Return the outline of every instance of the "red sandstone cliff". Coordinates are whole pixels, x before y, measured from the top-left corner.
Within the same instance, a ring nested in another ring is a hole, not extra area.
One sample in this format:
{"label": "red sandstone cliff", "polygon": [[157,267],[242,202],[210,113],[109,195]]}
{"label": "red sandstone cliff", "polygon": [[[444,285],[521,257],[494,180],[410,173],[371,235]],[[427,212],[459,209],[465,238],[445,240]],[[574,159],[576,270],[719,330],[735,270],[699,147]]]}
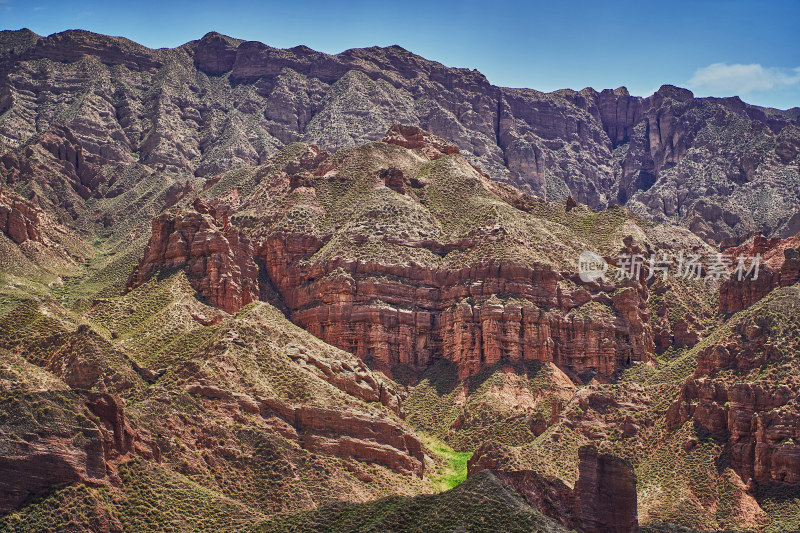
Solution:
{"label": "red sandstone cliff", "polygon": [[234,314],[245,305],[258,299],[258,268],[255,262],[251,243],[241,232],[230,226],[226,210],[199,199],[194,202],[194,211],[184,211],[179,214],[165,213],[153,221],[151,239],[139,266],[131,275],[128,281],[128,288],[136,287],[157,271],[178,268],[184,268],[197,291],[212,304]]}
{"label": "red sandstone cliff", "polygon": [[29,202],[12,193],[0,189],[0,230],[8,235],[15,243],[20,244],[29,240],[42,243],[43,239],[41,231],[41,210]]}
{"label": "red sandstone cliff", "polygon": [[[643,281],[583,283],[573,271],[559,271],[546,262],[527,263],[488,256],[456,262],[427,263],[395,260],[390,253],[377,259],[358,259],[344,250],[326,249],[324,261],[316,259],[335,234],[320,234],[307,225],[296,226],[288,215],[295,205],[311,211],[314,217],[326,216],[316,199],[320,182],[344,179],[339,177],[357,157],[353,153],[337,158],[311,145],[292,157],[270,182],[259,183],[252,196],[241,201],[249,213],[228,223],[226,209],[195,201],[195,211],[164,214],[153,223],[153,236],[137,271],[130,277],[129,286],[137,286],[159,268],[185,268],[197,289],[210,302],[232,313],[258,297],[258,263],[267,282],[275,288],[292,321],[324,341],[352,353],[390,374],[396,364],[422,370],[438,357],[456,362],[461,378],[502,360],[552,362],[574,375],[586,372],[608,380],[623,367],[649,359],[654,347],[647,305],[648,289]],[[414,151],[399,155],[394,151],[372,155],[374,165],[383,157],[398,165],[377,169],[373,183],[360,181],[365,188],[386,187],[423,206],[430,179],[406,175],[401,167],[451,157],[459,172],[468,172],[467,186],[477,188],[475,194],[495,196],[496,186],[461,159],[455,147],[417,128],[394,126],[383,141]],[[358,254],[375,246],[425,251],[439,258],[468,253],[483,246],[524,247],[503,225],[483,227],[477,225],[464,236],[449,240],[445,237],[413,238],[418,228],[407,226],[379,237],[367,230],[341,235]],[[284,212],[265,217],[263,224],[272,224],[272,230],[256,229],[247,238],[234,224],[259,225],[253,217],[263,217],[263,198],[277,198]],[[585,312],[588,303],[598,312]]]}
{"label": "red sandstone cliff", "polygon": [[761,261],[757,279],[753,280],[752,276],[739,280],[735,276],[720,285],[719,308],[721,313],[732,313],[748,307],[768,294],[773,288],[789,286],[800,280],[800,234],[786,239],[773,238],[768,239],[761,235],[756,235],[752,242],[725,250],[725,255],[730,256],[735,267],[738,256],[743,255],[747,258],[745,266],[750,267],[751,258],[760,255]]}
{"label": "red sandstone cliff", "polygon": [[[40,423],[35,435],[24,438],[9,438],[0,459],[0,514],[15,509],[29,498],[57,488],[80,482],[95,486],[108,486],[119,481],[116,471],[118,465],[136,455],[155,460],[159,459],[158,447],[141,437],[126,416],[120,400],[108,394],[81,390],[78,396],[64,391],[54,393],[32,392],[28,398],[47,406],[47,410],[60,424]],[[67,411],[73,406],[80,410],[73,413]],[[76,413],[87,416],[73,418]],[[79,403],[83,395],[83,406]]]}
{"label": "red sandstone cliff", "polygon": [[667,414],[667,426],[674,431],[688,420],[725,444],[731,465],[745,483],[781,483],[797,486],[800,482],[800,414],[797,408],[800,386],[791,370],[776,383],[775,378],[793,367],[797,351],[796,334],[783,329],[782,320],[792,320],[799,290],[794,287],[786,294],[773,294],[766,303],[767,309],[752,317],[744,316],[733,327],[731,334],[699,352],[695,374],[684,383],[678,399],[671,405]]}

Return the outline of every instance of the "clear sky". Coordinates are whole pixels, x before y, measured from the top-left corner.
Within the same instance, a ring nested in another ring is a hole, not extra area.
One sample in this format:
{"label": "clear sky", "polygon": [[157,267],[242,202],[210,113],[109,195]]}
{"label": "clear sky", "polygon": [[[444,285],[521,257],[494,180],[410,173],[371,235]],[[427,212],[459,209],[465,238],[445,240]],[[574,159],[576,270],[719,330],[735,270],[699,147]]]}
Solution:
{"label": "clear sky", "polygon": [[749,103],[780,108],[800,106],[800,0],[723,1],[673,0],[668,2],[594,1],[573,0],[565,2],[466,0],[432,4],[410,0],[337,2],[312,0],[305,1],[265,2],[227,0],[184,2],[144,0],[127,3],[111,0],[0,0],[0,29],[29,28],[41,35],[78,28],[106,34],[124,36],[150,47],[174,47],[213,31],[282,48],[303,44],[322,52],[335,53],[355,47],[399,45],[413,52],[449,66],[477,68],[495,85],[534,88],[540,90],[628,87],[632,94],[649,95],[665,82],[689,88],[699,96],[727,96],[738,94]]}

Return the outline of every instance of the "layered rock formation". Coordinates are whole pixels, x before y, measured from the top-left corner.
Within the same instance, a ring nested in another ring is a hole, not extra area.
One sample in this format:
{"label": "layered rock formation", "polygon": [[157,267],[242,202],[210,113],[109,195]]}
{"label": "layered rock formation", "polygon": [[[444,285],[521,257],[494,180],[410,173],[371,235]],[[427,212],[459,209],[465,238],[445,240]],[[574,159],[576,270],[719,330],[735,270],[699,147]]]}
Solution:
{"label": "layered rock formation", "polygon": [[[29,391],[27,395],[17,398],[18,404],[13,417],[6,412],[0,428],[4,442],[0,459],[0,514],[16,508],[31,497],[75,483],[104,486],[119,482],[116,472],[119,464],[136,456],[158,461],[158,449],[142,439],[125,414],[119,400],[107,394],[88,391],[82,392],[84,400],[68,391],[49,393]],[[32,423],[39,426],[35,434],[24,434],[19,431]],[[44,420],[45,413],[52,417],[52,422]],[[42,419],[40,424],[36,424],[37,417]],[[36,412],[37,406],[45,412]]]}
{"label": "layered rock formation", "polygon": [[687,420],[691,420],[706,432],[726,443],[731,465],[745,483],[767,484],[776,483],[797,486],[800,482],[800,448],[795,444],[800,436],[797,429],[800,416],[791,404],[796,401],[797,391],[787,387],[775,387],[769,384],[759,383],[754,384],[740,383],[728,385],[715,380],[696,378],[686,382],[679,398],[670,411],[668,421],[672,429],[676,429]]}
{"label": "layered rock formation", "polygon": [[236,404],[243,412],[260,414],[270,425],[277,425],[273,418],[277,417],[285,424],[281,431],[283,436],[295,441],[303,448],[316,453],[383,465],[400,474],[421,476],[424,471],[425,454],[423,445],[418,437],[390,419],[380,419],[361,412],[306,406],[293,406],[277,398],[258,397],[253,398],[245,394],[228,392],[213,385],[190,383],[185,389],[187,393],[211,399]]}
{"label": "layered rock formation", "polygon": [[[185,272],[152,278],[118,298],[97,299],[83,320],[53,300],[25,302],[0,317],[0,530],[31,508],[39,509],[43,500],[69,498],[76,494],[90,502],[109,492],[116,496],[97,508],[122,523],[118,530],[143,521],[130,512],[130,502],[143,501],[152,506],[162,505],[180,521],[208,520],[209,510],[193,508],[192,517],[183,514],[174,491],[185,485],[191,497],[201,487],[201,499],[228,502],[222,512],[238,516],[251,505],[274,512],[316,507],[320,503],[371,500],[388,493],[415,494],[431,485],[423,476],[433,463],[418,436],[402,420],[402,395],[355,357],[323,343],[289,322],[280,311],[262,302],[234,318],[196,301]],[[81,529],[97,529],[92,504],[86,514],[75,518]],[[196,324],[194,315],[217,315],[219,320]],[[47,524],[62,525],[61,514],[47,514]],[[246,511],[247,519],[260,520],[262,511]],[[154,498],[150,491],[166,491]],[[167,359],[152,359],[159,352]]]}
{"label": "layered rock formation", "polygon": [[[646,360],[652,348],[644,303],[638,291],[632,288],[613,297],[580,293],[584,301],[608,301],[611,312],[618,315],[576,317],[567,315],[572,308],[578,306],[572,293],[559,292],[558,283],[562,275],[545,266],[541,270],[490,263],[445,273],[377,264],[343,264],[336,262],[316,280],[300,274],[302,293],[290,286],[279,285],[286,302],[293,310],[292,319],[311,333],[328,342],[387,368],[400,364],[422,369],[440,356],[457,363],[461,377],[504,359],[512,361],[530,360],[552,362],[573,372],[592,371],[608,377],[631,361]],[[502,302],[496,294],[510,294],[522,301]],[[378,308],[371,303],[378,298],[392,305]],[[341,267],[345,275],[338,278],[327,274]],[[382,276],[397,280],[389,283],[374,279]],[[269,242],[270,250],[281,250],[273,242]],[[268,268],[274,263],[267,259]]]}
{"label": "layered rock formation", "polygon": [[[514,196],[510,188],[500,189],[460,156],[454,146],[418,129],[394,126],[382,143],[367,145],[345,155],[335,157],[312,146],[298,146],[274,159],[236,187],[254,190],[250,196],[238,197],[239,206],[228,219],[220,205],[216,214],[203,199],[194,202],[194,210],[164,214],[154,222],[150,243],[128,286],[137,286],[158,269],[184,268],[201,294],[212,303],[233,313],[258,296],[259,264],[264,286],[273,287],[294,322],[324,341],[350,352],[388,373],[398,364],[419,372],[439,357],[455,362],[461,378],[502,360],[552,362],[574,375],[587,372],[609,379],[623,367],[649,358],[654,346],[648,321],[647,288],[643,281],[583,283],[574,271],[554,269],[543,249],[536,259],[500,260],[499,255],[531,254],[525,246],[538,247],[518,225],[544,223],[503,201]],[[459,180],[463,191],[457,228],[441,231],[450,215],[441,202],[450,202],[449,180]],[[371,193],[376,187],[391,194],[352,203],[342,198]],[[230,194],[215,180],[206,195]],[[429,176],[422,175],[432,163],[441,167]],[[415,227],[414,217],[423,220],[422,227]],[[336,220],[331,227],[321,230],[328,220]],[[394,260],[392,249],[406,259]]]}
{"label": "layered rock formation", "polygon": [[43,243],[40,215],[42,211],[29,202],[15,195],[0,189],[0,230],[16,243],[21,244],[27,240]]}
{"label": "layered rock formation", "polygon": [[683,384],[679,397],[670,407],[667,417],[668,426],[674,430],[689,420],[708,434],[725,443],[731,465],[745,483],[800,485],[800,433],[797,426],[800,421],[797,404],[800,387],[792,376],[775,383],[776,368],[794,368],[797,344],[793,329],[798,293],[797,286],[771,293],[766,299],[763,311],[744,315],[734,324],[730,335],[700,351],[694,375]]}
{"label": "layered rock formation", "polygon": [[[477,71],[449,69],[396,47],[352,50],[331,57],[301,46],[287,51],[213,34],[175,49],[151,50],[126,40],[71,30],[45,38],[24,31],[0,33],[0,200],[3,285],[0,289],[0,511],[18,509],[35,495],[48,494],[21,512],[72,508],[72,488],[125,529],[154,529],[138,513],[143,500],[159,509],[145,513],[188,528],[218,512],[227,527],[244,529],[282,513],[429,491],[432,461],[415,431],[433,431],[459,451],[471,451],[491,437],[510,446],[481,445],[469,470],[491,469],[531,503],[578,531],[637,530],[636,472],[641,475],[638,508],[644,519],[719,529],[757,527],[793,506],[791,498],[764,502],[761,489],[795,490],[799,483],[797,358],[798,202],[799,113],[751,107],[736,98],[697,99],[688,91],[667,85],[645,99],[623,89],[542,92],[494,87]],[[723,282],[718,306],[723,315],[742,313],[721,329],[710,304],[716,285],[615,278],[615,254],[669,251],[715,252],[696,237],[726,244],[729,256],[762,254],[760,279]],[[589,249],[612,263],[606,278],[589,284],[575,274],[576,258]],[[611,448],[632,463],[585,445]],[[415,388],[392,384],[373,368]],[[740,244],[754,230],[767,235]]]}
{"label": "layered rock formation", "polygon": [[167,212],[152,222],[152,236],[139,267],[131,275],[128,282],[129,289],[138,286],[156,271],[180,268],[185,269],[198,292],[212,304],[233,314],[247,304],[258,299],[258,268],[254,262],[252,245],[248,239],[236,229],[230,226],[227,213],[224,209],[198,199],[194,204],[195,210],[177,216]]}
{"label": "layered rock formation", "polygon": [[[723,313],[732,313],[746,308],[763,298],[777,287],[786,287],[800,281],[800,234],[784,239],[775,238],[769,239],[759,234],[750,242],[725,250],[725,255],[729,257],[734,268],[738,267],[738,257],[745,257],[745,271],[740,274],[736,272],[720,285],[719,310]],[[747,274],[752,266],[752,273]]]}

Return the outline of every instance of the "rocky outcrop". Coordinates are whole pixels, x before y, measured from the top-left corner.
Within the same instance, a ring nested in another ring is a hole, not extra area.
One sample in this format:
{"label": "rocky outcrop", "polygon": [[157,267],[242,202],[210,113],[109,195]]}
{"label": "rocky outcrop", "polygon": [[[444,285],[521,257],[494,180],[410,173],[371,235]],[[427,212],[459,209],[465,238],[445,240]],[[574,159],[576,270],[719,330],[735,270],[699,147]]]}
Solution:
{"label": "rocky outcrop", "polygon": [[383,380],[375,377],[360,359],[354,362],[338,361],[327,361],[313,352],[300,345],[288,346],[286,352],[289,357],[299,364],[316,369],[319,376],[326,381],[341,390],[366,402],[374,402],[381,403],[401,418],[405,418],[399,393],[390,386]]}
{"label": "rocky outcrop", "polygon": [[56,167],[62,176],[66,178],[68,182],[77,194],[86,200],[93,195],[98,196],[100,185],[105,182],[106,178],[99,168],[101,162],[124,161],[129,157],[123,152],[115,153],[99,149],[94,153],[84,149],[83,144],[76,136],[72,129],[66,126],[57,126],[46,132],[38,139],[39,146],[54,158]]}
{"label": "rocky outcrop", "polygon": [[28,241],[43,243],[41,214],[41,210],[32,203],[27,201],[12,193],[0,189],[0,230],[16,243],[21,244]]}
{"label": "rocky outcrop", "polygon": [[295,426],[300,434],[304,448],[320,453],[342,457],[352,457],[360,461],[375,462],[385,465],[396,472],[408,475],[422,475],[424,468],[424,458],[423,445],[417,437],[388,420],[379,420],[355,413],[349,413],[338,410],[311,408],[301,408],[295,411]]}
{"label": "rocky outcrop", "polygon": [[399,124],[395,124],[387,133],[382,140],[389,144],[395,144],[410,149],[419,149],[429,160],[434,160],[444,156],[459,153],[459,148],[454,144],[446,141],[418,127]]}
{"label": "rocky outcrop", "polygon": [[795,387],[779,386],[763,383],[747,383],[727,384],[721,381],[705,378],[690,378],[684,385],[678,400],[671,405],[667,418],[669,429],[676,429],[689,419],[703,432],[725,443],[731,466],[745,483],[800,485],[800,423],[800,414],[795,407],[798,397],[798,391]]}
{"label": "rocky outcrop", "polygon": [[784,239],[775,238],[769,239],[760,234],[755,236],[751,242],[725,250],[725,255],[729,257],[735,269],[739,256],[745,256],[745,268],[749,269],[755,257],[760,256],[758,271],[746,276],[743,273],[741,281],[736,274],[721,284],[719,296],[719,310],[723,313],[733,313],[746,308],[763,298],[775,288],[789,286],[800,281],[800,234]]}
{"label": "rocky outcrop", "polygon": [[166,192],[165,203],[164,207],[167,209],[175,205],[185,197],[194,191],[194,186],[190,181],[186,181],[184,184],[176,183],[169,187]]}
{"label": "rocky outcrop", "polygon": [[622,532],[639,532],[636,489],[637,479],[632,467],[627,461],[607,453],[601,453],[593,446],[584,446],[579,449],[579,473],[575,487],[571,488],[558,478],[543,475],[530,470],[510,471],[494,469],[491,461],[487,462],[484,455],[489,449],[480,448],[469,461],[469,476],[488,469],[520,493],[529,504],[568,527],[583,533]]}
{"label": "rocky outcrop", "polygon": [[[640,290],[630,286],[611,297],[602,292],[591,293],[583,288],[570,293],[558,287],[558,281],[571,275],[557,272],[545,265],[535,269],[493,262],[451,271],[433,271],[417,266],[351,263],[334,260],[323,269],[302,269],[297,259],[287,259],[296,254],[307,255],[301,247],[304,239],[280,240],[276,238],[261,246],[265,266],[281,293],[294,322],[323,340],[387,369],[399,364],[422,370],[436,357],[443,357],[457,363],[462,378],[505,358],[512,361],[535,360],[554,363],[573,372],[591,371],[608,377],[633,361],[648,360],[653,349],[645,300]],[[569,309],[589,301],[596,301],[608,306],[608,315],[574,316]],[[501,301],[496,294],[514,295],[522,301]],[[374,300],[390,301],[392,306],[374,306]]]}
{"label": "rocky outcrop", "polygon": [[43,493],[53,488],[59,488],[75,483],[82,482],[95,485],[107,485],[108,481],[103,451],[103,440],[97,428],[86,429],[91,437],[78,444],[73,442],[74,435],[70,433],[49,432],[37,435],[37,439],[29,441],[10,441],[0,459],[0,513],[8,512],[18,507],[29,498]]}
{"label": "rocky outcrop", "polygon": [[129,459],[134,455],[157,461],[160,461],[160,451],[155,444],[142,437],[125,414],[122,399],[111,394],[87,390],[81,392],[85,399],[86,408],[96,417],[96,422],[102,431],[104,456],[108,473],[114,477],[117,465]]}
{"label": "rocky outcrop", "polygon": [[345,458],[352,457],[360,461],[373,462],[384,465],[396,472],[407,475],[422,475],[425,465],[424,446],[417,437],[389,418],[381,419],[362,413],[339,409],[332,409],[310,406],[292,406],[276,398],[257,398],[260,412],[263,417],[278,416],[291,427],[289,436],[297,440],[305,448],[318,453]]}
{"label": "rocky outcrop", "polygon": [[[0,453],[0,514],[15,509],[29,498],[56,488],[61,488],[74,483],[83,483],[94,486],[108,486],[119,481],[116,471],[118,465],[136,455],[152,460],[159,460],[158,447],[142,439],[125,415],[119,399],[105,393],[82,391],[84,406],[80,405],[80,400],[67,392],[45,393],[33,393],[16,397],[16,412],[9,422],[7,413],[0,427],[3,443]],[[23,423],[34,421],[28,418],[37,414],[28,407],[37,405],[52,417],[37,425],[36,434],[20,432]]]}
{"label": "rocky outcrop", "polygon": [[580,530],[585,533],[618,532],[639,532],[636,488],[637,478],[629,462],[610,454],[600,453],[592,446],[584,446],[579,451],[579,476],[574,489],[575,495],[575,520]]}
{"label": "rocky outcrop", "polygon": [[[683,385],[679,397],[670,407],[667,413],[668,429],[675,430],[688,421],[692,421],[701,434],[710,435],[724,444],[731,465],[744,482],[750,484],[777,484],[800,485],[800,413],[797,408],[800,397],[800,385],[792,378],[786,378],[777,383],[770,379],[774,368],[790,368],[796,353],[796,347],[785,345],[793,334],[776,333],[778,326],[775,321],[793,318],[784,316],[777,318],[764,314],[750,318],[744,317],[734,325],[729,336],[699,352],[695,373]],[[792,313],[794,308],[790,302],[789,307],[780,310],[780,314]],[[797,297],[795,288],[794,302]]]}
{"label": "rocky outcrop", "polygon": [[[229,221],[226,208],[197,200],[194,211],[164,214],[153,223],[153,236],[137,271],[133,273],[128,286],[135,287],[158,269],[185,268],[198,291],[213,304],[233,313],[258,297],[258,264],[262,267],[263,284],[274,288],[292,321],[326,342],[347,351],[390,375],[397,365],[420,371],[438,357],[455,362],[462,378],[503,360],[552,362],[574,376],[611,378],[623,368],[650,358],[654,348],[647,304],[648,290],[644,278],[618,283],[607,281],[584,283],[575,272],[557,270],[545,262],[528,263],[487,257],[437,264],[449,254],[460,255],[485,245],[517,247],[522,241],[508,237],[511,230],[498,223],[485,227],[467,217],[463,237],[410,237],[422,230],[402,218],[400,228],[374,236],[367,228],[353,233],[321,234],[312,228],[329,215],[317,199],[333,181],[347,187],[363,187],[370,193],[377,185],[388,186],[407,199],[387,198],[387,203],[344,224],[340,219],[334,232],[354,224],[372,224],[384,208],[390,213],[407,208],[409,201],[424,207],[433,180],[409,171],[407,157],[415,164],[450,157],[458,170],[448,168],[448,173],[469,172],[464,186],[470,195],[493,195],[497,186],[466,163],[453,147],[416,128],[394,126],[385,138],[407,149],[398,152],[373,144],[362,149],[375,151],[369,161],[388,159],[385,166],[374,171],[374,184],[365,180],[349,181],[348,161],[358,162],[361,156],[334,158],[314,145],[306,145],[287,160],[280,158],[284,169],[259,186],[263,189],[242,200],[243,209],[231,218],[245,230],[255,227],[247,238]],[[344,239],[366,250],[376,247],[419,249],[436,257],[436,262],[394,261],[392,255],[366,260],[349,258],[343,250],[319,251],[333,238]],[[262,204],[267,196],[279,203],[276,214],[255,222],[266,211]],[[324,261],[309,260],[322,254]],[[510,186],[501,191],[509,197]]]}
{"label": "rocky outcrop", "polygon": [[255,262],[252,244],[240,231],[230,225],[226,209],[198,199],[193,205],[194,209],[177,213],[166,212],[152,222],[152,236],[138,267],[131,275],[128,281],[128,287],[133,288],[141,284],[158,270],[181,268],[185,270],[197,291],[213,305],[232,313],[236,312],[248,303],[258,300],[259,295],[258,280],[258,268]]}

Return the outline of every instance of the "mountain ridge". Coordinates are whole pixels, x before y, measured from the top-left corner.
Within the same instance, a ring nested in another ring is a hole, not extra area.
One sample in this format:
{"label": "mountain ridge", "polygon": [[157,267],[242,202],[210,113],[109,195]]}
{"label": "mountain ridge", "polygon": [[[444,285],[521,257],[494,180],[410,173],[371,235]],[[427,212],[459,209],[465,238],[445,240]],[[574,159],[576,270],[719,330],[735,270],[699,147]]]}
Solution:
{"label": "mountain ridge", "polygon": [[[569,196],[598,210],[617,202],[648,218],[685,225],[709,242],[737,241],[756,231],[787,238],[800,229],[800,221],[791,208],[800,196],[800,109],[778,110],[750,105],[737,98],[695,98],[690,91],[665,84],[650,97],[632,97],[625,88],[542,91],[494,86],[477,70],[447,67],[395,46],[350,49],[332,56],[301,46],[282,50],[254,41],[242,41],[213,32],[175,48],[150,49],[126,39],[73,30],[42,37],[23,30],[4,33],[0,101],[0,153],[17,153],[58,123],[68,127],[100,166],[138,165],[177,176],[205,176],[256,163],[293,141],[312,142],[329,151],[379,139],[394,122],[418,126],[457,144],[466,157],[495,180],[504,181],[543,198],[562,200]],[[53,100],[32,101],[28,95],[45,91]],[[93,89],[87,93],[74,84],[78,80]],[[769,209],[753,208],[754,200]]]}

